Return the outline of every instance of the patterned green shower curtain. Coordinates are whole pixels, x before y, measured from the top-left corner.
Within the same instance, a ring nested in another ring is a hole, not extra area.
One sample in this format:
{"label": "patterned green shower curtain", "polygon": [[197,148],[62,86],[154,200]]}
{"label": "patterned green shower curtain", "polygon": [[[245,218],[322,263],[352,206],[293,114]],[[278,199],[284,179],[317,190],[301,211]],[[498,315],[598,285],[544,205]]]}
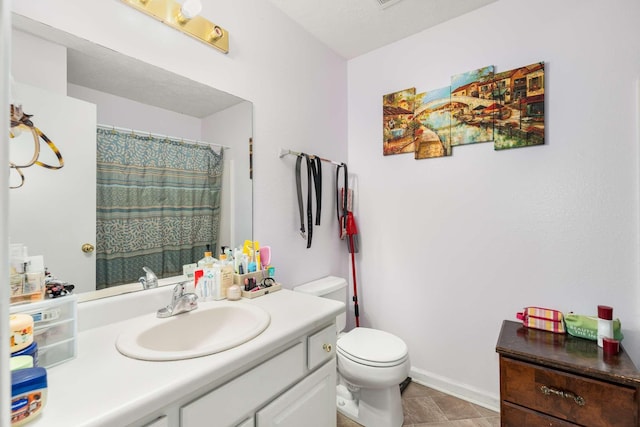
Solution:
{"label": "patterned green shower curtain", "polygon": [[200,260],[208,244],[214,250],[218,245],[223,164],[223,149],[218,155],[210,147],[114,130],[97,129],[97,218],[96,241],[96,289],[135,282],[144,274],[142,268],[146,266],[152,269],[159,278],[182,274],[182,266]]}

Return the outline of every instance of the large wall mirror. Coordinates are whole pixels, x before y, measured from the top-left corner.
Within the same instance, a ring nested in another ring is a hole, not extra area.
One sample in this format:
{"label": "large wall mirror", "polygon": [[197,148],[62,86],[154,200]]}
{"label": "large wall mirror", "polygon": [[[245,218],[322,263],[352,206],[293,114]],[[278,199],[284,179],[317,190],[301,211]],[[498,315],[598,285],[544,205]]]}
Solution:
{"label": "large wall mirror", "polygon": [[12,56],[13,102],[21,102],[26,113],[33,114],[33,122],[54,141],[64,156],[65,166],[59,172],[34,167],[24,170],[25,180],[23,187],[10,191],[9,237],[12,243],[21,243],[27,246],[29,255],[43,255],[46,266],[57,278],[75,284],[77,293],[94,296],[115,294],[132,289],[141,289],[141,284],[108,288],[109,292],[95,292],[95,252],[82,252],[83,244],[88,243],[95,247],[96,173],[95,140],[96,128],[110,128],[189,141],[208,142],[225,146],[218,244],[235,247],[252,238],[252,180],[250,174],[250,140],[252,136],[252,104],[248,101],[89,42],[13,13],[13,51]]}

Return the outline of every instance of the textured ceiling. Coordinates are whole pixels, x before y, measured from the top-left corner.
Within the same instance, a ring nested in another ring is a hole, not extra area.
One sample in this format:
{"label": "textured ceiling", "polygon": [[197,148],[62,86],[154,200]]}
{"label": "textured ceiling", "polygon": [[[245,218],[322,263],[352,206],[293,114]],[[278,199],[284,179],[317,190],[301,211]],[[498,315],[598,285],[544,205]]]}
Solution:
{"label": "textured ceiling", "polygon": [[350,59],[394,42],[491,3],[498,0],[404,0],[386,2],[389,6],[382,8],[379,0],[269,0],[274,5],[333,50],[346,59]]}

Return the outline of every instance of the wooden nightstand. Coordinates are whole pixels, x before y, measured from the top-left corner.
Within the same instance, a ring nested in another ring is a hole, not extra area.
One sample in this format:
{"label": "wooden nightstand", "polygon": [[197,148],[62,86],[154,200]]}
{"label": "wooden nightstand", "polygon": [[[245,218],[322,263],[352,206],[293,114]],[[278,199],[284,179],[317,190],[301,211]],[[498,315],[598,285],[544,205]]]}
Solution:
{"label": "wooden nightstand", "polygon": [[508,427],[568,426],[619,427],[635,427],[639,425],[640,392],[640,373],[623,348],[616,356],[605,356],[595,342],[563,334],[559,334],[523,327],[521,323],[504,320],[496,348],[500,356],[501,425]]}

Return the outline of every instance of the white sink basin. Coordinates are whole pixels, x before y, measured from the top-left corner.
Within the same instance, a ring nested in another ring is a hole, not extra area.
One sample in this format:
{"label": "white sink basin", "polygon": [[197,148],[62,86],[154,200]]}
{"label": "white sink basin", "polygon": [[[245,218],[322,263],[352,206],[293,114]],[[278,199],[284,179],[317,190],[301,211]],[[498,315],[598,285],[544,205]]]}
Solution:
{"label": "white sink basin", "polygon": [[195,310],[164,319],[149,315],[132,320],[133,326],[122,332],[116,340],[116,348],[126,356],[137,359],[155,361],[180,360],[214,354],[240,345],[256,337],[266,329],[270,322],[270,314],[258,306],[242,302],[217,301],[203,303]]}

